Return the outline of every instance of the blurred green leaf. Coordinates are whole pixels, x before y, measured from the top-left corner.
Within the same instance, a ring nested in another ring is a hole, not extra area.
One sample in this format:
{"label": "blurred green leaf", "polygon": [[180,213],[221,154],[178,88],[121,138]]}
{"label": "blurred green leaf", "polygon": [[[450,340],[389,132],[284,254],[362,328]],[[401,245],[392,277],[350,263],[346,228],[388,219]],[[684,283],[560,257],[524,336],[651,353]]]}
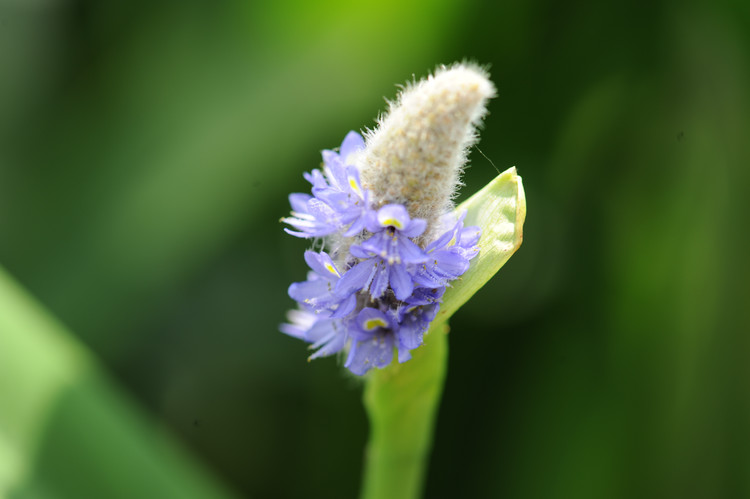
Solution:
{"label": "blurred green leaf", "polygon": [[53,318],[17,285],[5,271],[0,269],[0,416],[0,494],[4,497],[136,497],[181,498],[190,497],[220,498],[231,496],[176,443],[166,431],[147,418],[111,381],[86,350]]}

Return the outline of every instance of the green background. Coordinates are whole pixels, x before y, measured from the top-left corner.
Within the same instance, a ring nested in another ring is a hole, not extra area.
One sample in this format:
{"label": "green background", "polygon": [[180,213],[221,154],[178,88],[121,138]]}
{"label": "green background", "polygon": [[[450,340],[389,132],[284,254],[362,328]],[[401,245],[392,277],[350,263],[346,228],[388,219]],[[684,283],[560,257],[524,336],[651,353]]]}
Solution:
{"label": "green background", "polygon": [[[750,221],[750,3],[744,0],[708,2],[483,1],[351,2],[194,2],[4,0],[0,2],[0,263],[11,275],[0,288],[0,495],[11,497],[354,497],[358,490],[367,431],[359,382],[346,374],[334,358],[307,363],[305,345],[276,331],[292,301],[285,293],[290,282],[304,279],[306,242],[283,234],[278,220],[288,212],[287,193],[309,188],[301,174],[320,164],[319,150],[337,146],[349,130],[369,127],[402,82],[424,76],[438,64],[464,59],[488,65],[499,96],[491,102],[478,148],[501,170],[515,165],[524,180],[528,205],[524,245],[497,276],[451,320],[449,370],[426,487],[426,497],[601,498],[750,497]],[[497,174],[490,162],[474,149],[461,197],[476,191]]]}

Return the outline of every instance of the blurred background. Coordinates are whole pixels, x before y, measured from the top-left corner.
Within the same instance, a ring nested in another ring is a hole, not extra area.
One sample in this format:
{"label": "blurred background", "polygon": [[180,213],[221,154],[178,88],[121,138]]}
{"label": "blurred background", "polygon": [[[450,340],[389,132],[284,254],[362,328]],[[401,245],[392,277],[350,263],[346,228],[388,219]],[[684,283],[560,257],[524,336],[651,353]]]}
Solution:
{"label": "blurred background", "polygon": [[[499,95],[491,102],[479,148],[500,170],[517,166],[529,200],[524,244],[503,270],[451,320],[449,371],[427,481],[425,497],[599,498],[750,497],[750,280],[748,218],[750,211],[750,3],[744,0],[626,2],[441,0],[406,2],[194,2],[4,0],[0,1],[0,264],[3,268],[0,290],[0,494],[9,497],[356,497],[367,430],[359,382],[346,374],[334,358],[308,363],[305,345],[276,331],[292,301],[285,293],[290,282],[304,279],[306,242],[283,234],[278,220],[288,212],[287,194],[309,189],[301,174],[319,165],[321,149],[336,147],[349,130],[369,127],[402,82],[424,76],[439,64],[466,59],[488,65]],[[474,149],[462,196],[472,194],[497,174],[491,163]]]}

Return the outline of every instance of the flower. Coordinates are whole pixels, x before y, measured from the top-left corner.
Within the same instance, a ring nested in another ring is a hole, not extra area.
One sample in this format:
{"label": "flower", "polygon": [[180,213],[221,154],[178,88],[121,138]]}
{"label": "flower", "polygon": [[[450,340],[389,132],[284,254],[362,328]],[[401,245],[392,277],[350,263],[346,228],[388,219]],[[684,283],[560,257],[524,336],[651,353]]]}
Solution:
{"label": "flower", "polygon": [[323,150],[323,168],[303,175],[311,185],[311,194],[290,194],[291,216],[282,219],[289,234],[304,238],[322,238],[327,251],[305,251],[304,258],[310,268],[307,280],[290,285],[289,294],[301,307],[288,313],[289,322],[280,326],[282,332],[311,343],[312,359],[348,350],[344,366],[358,376],[373,368],[383,368],[391,363],[396,352],[399,363],[411,360],[411,351],[420,346],[438,312],[445,289],[469,268],[470,260],[478,253],[479,227],[463,227],[464,215],[453,217],[451,201],[465,157],[465,148],[476,140],[474,128],[485,112],[485,102],[495,91],[483,71],[467,66],[459,65],[449,69],[444,68],[426,80],[407,88],[376,130],[367,134],[367,141],[355,131],[347,134],[338,151]]}
{"label": "flower", "polygon": [[389,204],[381,208],[375,213],[371,212],[366,223],[366,228],[374,235],[360,245],[351,248],[365,254],[370,253],[386,259],[389,264],[396,264],[417,263],[426,259],[424,252],[410,239],[421,235],[426,230],[426,221],[422,219],[411,219],[405,207],[397,204]]}
{"label": "flower", "polygon": [[427,331],[430,324],[437,314],[439,310],[439,306],[441,298],[445,291],[445,287],[438,287],[434,288],[417,288],[412,295],[405,301],[403,306],[399,310],[399,320],[400,328],[399,333],[400,343],[410,350],[418,347],[422,344],[424,335]]}
{"label": "flower", "polygon": [[398,328],[398,324],[391,320],[388,314],[373,308],[364,308],[358,314],[351,329],[352,343],[347,359],[344,366],[356,375],[362,375],[372,367],[384,367],[391,363],[393,356],[394,346],[397,346],[394,331]]}
{"label": "flower", "polygon": [[342,275],[329,255],[324,252],[317,253],[312,251],[306,251],[304,255],[306,261],[312,270],[308,275],[307,281],[292,284],[289,288],[289,296],[317,311],[328,310],[334,318],[346,316],[353,310],[356,304],[355,295],[341,296],[334,294],[334,289]]}
{"label": "flower", "polygon": [[425,262],[419,265],[414,276],[415,283],[422,286],[432,287],[445,286],[452,280],[457,279],[468,269],[470,262],[478,253],[478,242],[481,232],[480,227],[472,226],[464,228],[463,223],[466,214],[462,213],[453,227],[427,246],[425,252],[428,257]]}
{"label": "flower", "polygon": [[324,151],[325,173],[315,170],[306,176],[312,186],[312,195],[294,194],[290,196],[294,218],[283,220],[299,230],[286,232],[304,238],[336,234],[351,240],[345,250],[335,253],[307,251],[303,255],[309,269],[307,280],[289,285],[289,296],[299,303],[301,309],[289,311],[288,322],[279,326],[282,332],[310,343],[314,352],[309,359],[332,355],[348,348],[348,353],[344,366],[356,375],[362,375],[372,368],[382,368],[390,364],[396,350],[399,363],[411,360],[411,350],[419,347],[439,309],[445,286],[468,269],[469,261],[478,251],[479,230],[475,227],[463,227],[463,215],[458,218],[445,232],[422,248],[417,243],[427,229],[427,220],[411,217],[404,205],[389,203],[376,210],[369,206],[370,192],[361,187],[355,166],[345,164],[349,157],[343,151],[353,149],[358,142],[350,132],[342,145],[342,152]]}
{"label": "flower", "polygon": [[285,229],[289,234],[300,237],[320,237],[330,235],[345,226],[349,227],[345,235],[349,236],[360,232],[364,225],[364,218],[368,210],[369,202],[366,192],[362,189],[357,168],[351,164],[356,154],[364,148],[364,140],[358,133],[351,131],[341,144],[340,153],[328,150],[323,151],[324,173],[316,169],[304,175],[306,180],[312,184],[312,196],[298,193],[291,194],[289,198],[292,209],[292,217],[283,218],[282,221],[292,226],[296,231]]}
{"label": "flower", "polygon": [[429,256],[410,239],[421,235],[426,227],[426,222],[421,219],[411,220],[404,206],[391,204],[383,207],[379,210],[368,214],[365,227],[374,234],[360,245],[353,245],[350,249],[351,255],[364,260],[357,264],[337,283],[336,292],[341,296],[345,296],[356,290],[369,290],[370,296],[374,299],[380,298],[390,285],[397,299],[404,300],[413,292],[413,277],[407,266],[424,262]]}
{"label": "flower", "polygon": [[316,314],[304,309],[291,310],[286,314],[289,322],[280,326],[280,331],[293,337],[312,343],[310,349],[317,350],[308,358],[311,360],[319,357],[332,355],[344,348],[347,338],[347,328],[345,322],[340,319],[334,319],[325,314]]}

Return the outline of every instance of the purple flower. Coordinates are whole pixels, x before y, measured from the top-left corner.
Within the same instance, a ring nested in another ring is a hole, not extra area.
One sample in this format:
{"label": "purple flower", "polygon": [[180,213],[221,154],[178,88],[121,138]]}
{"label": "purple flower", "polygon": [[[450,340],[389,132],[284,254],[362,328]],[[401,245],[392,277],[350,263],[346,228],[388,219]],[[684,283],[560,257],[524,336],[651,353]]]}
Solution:
{"label": "purple flower", "polygon": [[393,319],[392,315],[373,308],[363,308],[353,322],[350,332],[352,343],[347,360],[344,366],[356,375],[362,375],[372,367],[382,368],[390,364],[394,354],[394,347],[398,346],[394,332],[398,328],[398,324]]}
{"label": "purple flower", "polygon": [[404,300],[410,296],[415,286],[407,265],[425,262],[428,257],[422,249],[409,239],[421,235],[426,227],[425,221],[420,219],[412,220],[403,206],[390,204],[383,207],[376,212],[369,213],[365,224],[368,230],[375,233],[360,245],[353,245],[350,249],[351,255],[364,260],[352,267],[337,284],[336,293],[343,297],[357,290],[368,290],[373,300],[382,297],[389,285],[398,300]]}
{"label": "purple flower", "polygon": [[313,326],[318,319],[318,315],[305,309],[292,309],[287,312],[287,317],[288,323],[284,323],[279,326],[280,331],[288,335],[296,338],[305,340],[307,331]]}
{"label": "purple flower", "polygon": [[318,314],[305,310],[289,310],[286,318],[291,322],[283,324],[278,328],[284,333],[311,343],[310,349],[316,350],[309,358],[309,360],[334,354],[343,349],[348,338],[347,332],[348,328],[347,322],[341,319],[334,319],[323,314]]}
{"label": "purple flower", "polygon": [[476,256],[479,250],[477,246],[481,231],[477,226],[462,227],[466,213],[462,213],[458,218],[454,226],[426,247],[425,252],[429,256],[427,260],[417,266],[413,281],[419,286],[428,287],[444,287],[452,280],[456,279],[465,273],[469,266],[470,260]]}
{"label": "purple flower", "polygon": [[281,221],[290,225],[297,230],[283,229],[289,234],[298,237],[306,238],[327,236],[339,230],[341,224],[340,217],[333,208],[322,201],[309,195],[297,193],[289,195],[290,204],[292,207],[292,217],[286,217],[281,219]]}
{"label": "purple flower", "polygon": [[340,153],[325,149],[322,154],[324,162],[323,172],[317,169],[303,175],[312,185],[312,196],[304,194],[292,194],[289,199],[292,206],[292,216],[281,220],[297,230],[284,229],[291,235],[305,238],[326,236],[346,229],[345,236],[356,235],[364,229],[365,219],[369,209],[369,195],[362,187],[357,169],[352,163],[354,155],[364,148],[364,140],[358,133],[351,131],[342,142]]}
{"label": "purple flower", "polygon": [[413,295],[409,297],[398,311],[399,322],[400,326],[399,331],[399,342],[405,348],[411,350],[418,347],[422,344],[424,335],[429,328],[430,324],[437,314],[441,302],[441,298],[445,291],[445,287],[433,288],[435,289],[421,288],[415,289]]}
{"label": "purple flower", "polygon": [[390,204],[382,207],[376,212],[370,212],[367,217],[366,228],[375,234],[360,245],[352,247],[352,254],[357,255],[354,251],[371,256],[379,256],[387,261],[389,265],[425,262],[426,257],[423,251],[413,242],[409,239],[419,236],[426,230],[426,221],[421,219],[411,219],[405,207],[401,205]]}
{"label": "purple flower", "polygon": [[289,294],[301,307],[288,313],[288,322],[280,326],[281,332],[308,342],[314,351],[310,359],[331,355],[348,348],[345,365],[353,374],[362,375],[373,367],[382,368],[391,363],[396,351],[399,363],[411,360],[411,350],[419,347],[437,314],[447,285],[468,270],[469,262],[478,252],[479,228],[462,226],[465,214],[450,222],[451,228],[423,248],[415,242],[416,237],[423,239],[428,224],[425,220],[411,217],[404,205],[388,203],[377,210],[370,209],[370,192],[362,187],[354,159],[364,146],[362,136],[351,131],[344,140],[338,153],[330,150],[323,151],[324,167],[304,175],[311,185],[311,194],[291,194],[292,216],[283,220],[295,230],[285,229],[290,234],[306,238],[336,235],[326,241],[330,252],[305,251],[304,258],[310,268],[306,281],[291,284]]}
{"label": "purple flower", "polygon": [[305,178],[313,184],[312,194],[321,199],[325,199],[330,196],[351,194],[360,199],[364,199],[365,195],[360,183],[358,171],[353,165],[353,159],[355,154],[364,149],[365,145],[362,137],[356,132],[352,131],[347,134],[341,145],[339,154],[331,150],[323,150],[323,154],[325,179],[319,170],[313,170],[312,174],[305,174]]}
{"label": "purple flower", "polygon": [[398,299],[404,299],[410,295],[413,289],[412,277],[403,265],[388,265],[386,261],[379,257],[373,257],[358,263],[348,270],[336,285],[335,294],[342,298],[358,291],[367,291],[372,299],[379,299],[384,295],[389,285]]}
{"label": "purple flower", "polygon": [[341,274],[328,254],[324,252],[317,253],[312,251],[306,251],[304,255],[305,259],[312,271],[308,275],[308,281],[293,283],[288,290],[289,296],[297,301],[306,305],[317,311],[328,310],[332,312],[331,318],[345,317],[354,310],[356,303],[356,298],[353,294],[348,296],[342,296],[334,294],[334,288],[341,277]]}

